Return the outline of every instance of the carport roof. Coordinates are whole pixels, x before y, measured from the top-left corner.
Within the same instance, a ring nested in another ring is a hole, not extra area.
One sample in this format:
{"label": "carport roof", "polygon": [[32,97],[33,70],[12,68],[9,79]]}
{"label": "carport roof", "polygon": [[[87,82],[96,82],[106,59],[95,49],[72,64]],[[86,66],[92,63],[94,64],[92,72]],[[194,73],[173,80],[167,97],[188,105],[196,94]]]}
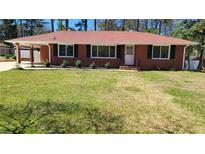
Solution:
{"label": "carport roof", "polygon": [[19,43],[40,44],[58,43],[77,44],[111,44],[143,44],[147,44],[166,45],[194,45],[198,44],[198,43],[182,39],[171,37],[163,36],[155,34],[148,33],[142,32],[126,31],[128,32],[120,31],[69,31],[61,31],[57,32],[49,33],[39,35],[24,37],[7,40],[6,42],[15,43]]}

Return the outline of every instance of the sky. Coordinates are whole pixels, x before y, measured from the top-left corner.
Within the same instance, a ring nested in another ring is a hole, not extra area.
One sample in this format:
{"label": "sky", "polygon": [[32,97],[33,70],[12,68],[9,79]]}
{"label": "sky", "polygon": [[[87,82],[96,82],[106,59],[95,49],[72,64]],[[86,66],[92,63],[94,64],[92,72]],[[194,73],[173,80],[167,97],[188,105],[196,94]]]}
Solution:
{"label": "sky", "polygon": [[[69,19],[69,26],[75,28],[74,25],[75,27],[75,23],[79,22],[81,19]],[[94,28],[94,20],[92,19],[88,19],[88,30],[93,30]],[[51,25],[50,24],[50,19],[46,19],[46,22],[48,22],[47,26],[50,30]],[[58,25],[57,20],[55,20],[54,24],[55,32],[57,28],[57,23]]]}

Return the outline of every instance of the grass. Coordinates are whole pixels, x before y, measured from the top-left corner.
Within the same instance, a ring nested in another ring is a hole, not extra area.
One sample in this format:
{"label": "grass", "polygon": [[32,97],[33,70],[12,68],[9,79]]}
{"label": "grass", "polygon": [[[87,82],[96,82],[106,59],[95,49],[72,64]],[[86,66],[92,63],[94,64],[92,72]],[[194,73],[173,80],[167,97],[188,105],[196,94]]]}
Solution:
{"label": "grass", "polygon": [[160,71],[130,72],[107,70],[41,70],[37,71],[15,70],[3,72],[0,73],[0,132],[3,133],[205,133],[205,74],[196,72],[166,72]]}

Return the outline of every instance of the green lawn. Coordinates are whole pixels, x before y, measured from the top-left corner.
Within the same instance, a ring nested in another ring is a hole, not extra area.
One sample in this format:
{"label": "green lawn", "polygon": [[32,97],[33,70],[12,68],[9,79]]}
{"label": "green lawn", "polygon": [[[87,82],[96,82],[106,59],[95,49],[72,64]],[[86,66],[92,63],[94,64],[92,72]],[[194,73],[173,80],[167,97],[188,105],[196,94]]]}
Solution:
{"label": "green lawn", "polygon": [[28,71],[24,70],[20,71],[16,70],[2,72],[0,74],[0,133],[205,133],[205,73],[189,72],[173,72],[169,71],[165,72],[155,71],[136,72],[104,70],[50,70]]}

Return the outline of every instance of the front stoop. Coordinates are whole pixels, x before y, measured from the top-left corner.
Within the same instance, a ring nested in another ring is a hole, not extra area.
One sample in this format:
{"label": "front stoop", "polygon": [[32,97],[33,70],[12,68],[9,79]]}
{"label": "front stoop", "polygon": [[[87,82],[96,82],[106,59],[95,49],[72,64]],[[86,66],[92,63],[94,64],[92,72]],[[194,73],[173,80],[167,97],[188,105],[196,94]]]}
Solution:
{"label": "front stoop", "polygon": [[140,69],[140,67],[134,66],[120,66],[119,69],[122,70],[134,70],[139,71]]}

